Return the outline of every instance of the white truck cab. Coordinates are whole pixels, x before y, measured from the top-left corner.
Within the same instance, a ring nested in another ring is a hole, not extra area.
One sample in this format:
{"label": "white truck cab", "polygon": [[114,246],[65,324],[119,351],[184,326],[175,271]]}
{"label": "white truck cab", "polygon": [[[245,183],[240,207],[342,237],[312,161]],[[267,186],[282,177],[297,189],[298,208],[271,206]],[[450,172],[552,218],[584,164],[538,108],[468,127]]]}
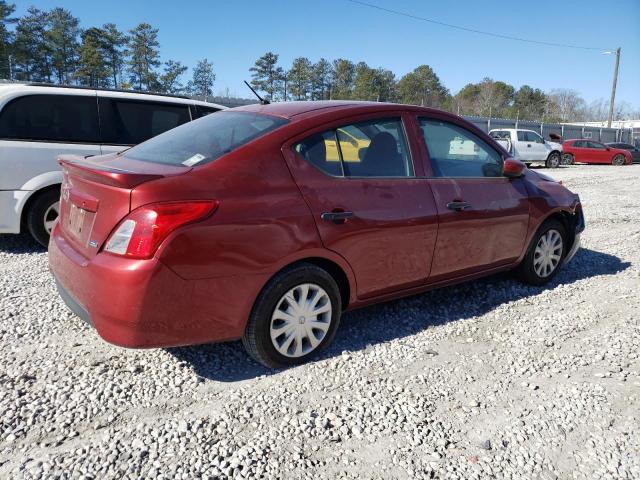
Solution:
{"label": "white truck cab", "polygon": [[543,164],[550,168],[556,168],[561,164],[562,158],[562,145],[554,142],[545,141],[540,134],[532,130],[518,129],[494,129],[489,131],[489,135],[504,147],[515,158],[529,165],[534,164]]}
{"label": "white truck cab", "polygon": [[180,97],[141,93],[35,84],[0,84],[0,233],[19,233],[26,228],[37,241],[44,245],[48,243],[49,234],[57,217],[62,173],[56,159],[59,154],[98,155],[120,151],[179,125],[225,108],[224,106]]}

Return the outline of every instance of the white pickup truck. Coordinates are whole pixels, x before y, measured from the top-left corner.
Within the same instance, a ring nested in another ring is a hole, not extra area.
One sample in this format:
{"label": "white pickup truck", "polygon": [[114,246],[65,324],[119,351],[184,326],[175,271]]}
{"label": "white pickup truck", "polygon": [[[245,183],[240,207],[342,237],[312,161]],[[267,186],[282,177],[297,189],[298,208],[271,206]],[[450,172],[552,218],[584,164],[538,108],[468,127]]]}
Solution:
{"label": "white pickup truck", "polygon": [[531,130],[517,129],[494,129],[489,131],[489,135],[499,143],[512,155],[517,159],[529,165],[537,163],[545,165],[550,168],[557,168],[562,162],[562,145],[558,143],[546,141],[536,132]]}

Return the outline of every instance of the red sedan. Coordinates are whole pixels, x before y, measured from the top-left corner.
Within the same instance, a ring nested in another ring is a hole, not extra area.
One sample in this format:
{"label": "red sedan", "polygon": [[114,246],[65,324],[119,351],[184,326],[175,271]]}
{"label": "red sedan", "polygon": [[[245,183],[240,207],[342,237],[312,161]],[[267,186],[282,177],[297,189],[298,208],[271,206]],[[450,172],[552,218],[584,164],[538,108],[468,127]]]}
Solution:
{"label": "red sedan", "polygon": [[50,238],[49,260],[60,294],[72,310],[91,324],[106,341],[126,347],[163,347],[241,339],[251,356],[270,367],[301,363],[331,342],[343,311],[460,282],[501,271],[513,270],[526,282],[537,286],[548,282],[576,252],[584,222],[579,197],[550,178],[527,169],[478,128],[459,117],[431,109],[402,105],[349,102],[293,102],[242,107],[214,114],[168,132],[117,155],[84,158],[64,156],[60,159],[64,173],[60,218]]}
{"label": "red sedan", "polygon": [[610,164],[618,166],[632,164],[632,154],[627,150],[611,147],[601,143],[586,139],[574,139],[563,142],[563,156],[567,161],[568,164],[579,163],[604,164]]}

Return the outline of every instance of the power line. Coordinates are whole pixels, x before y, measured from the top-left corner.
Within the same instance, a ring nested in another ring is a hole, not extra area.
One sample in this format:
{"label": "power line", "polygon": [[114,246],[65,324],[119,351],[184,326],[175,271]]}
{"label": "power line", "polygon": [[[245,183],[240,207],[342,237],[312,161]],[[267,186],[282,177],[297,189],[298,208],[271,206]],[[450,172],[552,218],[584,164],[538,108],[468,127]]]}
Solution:
{"label": "power line", "polygon": [[352,3],[386,12],[389,13],[414,19],[442,26],[456,29],[464,31],[493,37],[510,40],[541,45],[568,48],[587,50],[595,50],[597,51],[608,50],[607,48],[591,47],[567,44],[563,44],[523,38],[483,31],[446,23],[404,12],[383,7],[358,0],[346,0]]}

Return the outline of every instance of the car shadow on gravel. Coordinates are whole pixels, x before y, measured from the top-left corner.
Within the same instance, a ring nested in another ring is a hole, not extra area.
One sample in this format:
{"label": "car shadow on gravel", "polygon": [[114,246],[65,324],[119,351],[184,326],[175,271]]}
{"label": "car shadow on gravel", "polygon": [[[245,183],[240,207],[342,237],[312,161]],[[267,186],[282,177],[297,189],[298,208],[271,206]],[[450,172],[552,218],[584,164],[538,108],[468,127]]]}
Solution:
{"label": "car shadow on gravel", "polygon": [[17,254],[44,253],[48,250],[35,241],[30,235],[22,233],[23,234],[0,234],[0,252],[4,253]]}
{"label": "car shadow on gravel", "polygon": [[[482,315],[503,304],[538,294],[547,289],[552,289],[560,285],[573,283],[586,278],[603,275],[613,275],[628,268],[631,263],[622,261],[616,256],[588,249],[580,249],[571,263],[564,267],[549,285],[542,287],[534,287],[521,284],[508,273],[494,275],[478,280],[435,290],[421,294],[364,308],[344,314],[333,344],[320,355],[320,359],[341,355],[343,351],[356,351],[415,334],[427,328]],[[222,344],[214,344],[168,349],[177,359],[189,363],[200,378],[223,382],[239,381],[279,372],[261,366],[248,357],[239,341]]]}

